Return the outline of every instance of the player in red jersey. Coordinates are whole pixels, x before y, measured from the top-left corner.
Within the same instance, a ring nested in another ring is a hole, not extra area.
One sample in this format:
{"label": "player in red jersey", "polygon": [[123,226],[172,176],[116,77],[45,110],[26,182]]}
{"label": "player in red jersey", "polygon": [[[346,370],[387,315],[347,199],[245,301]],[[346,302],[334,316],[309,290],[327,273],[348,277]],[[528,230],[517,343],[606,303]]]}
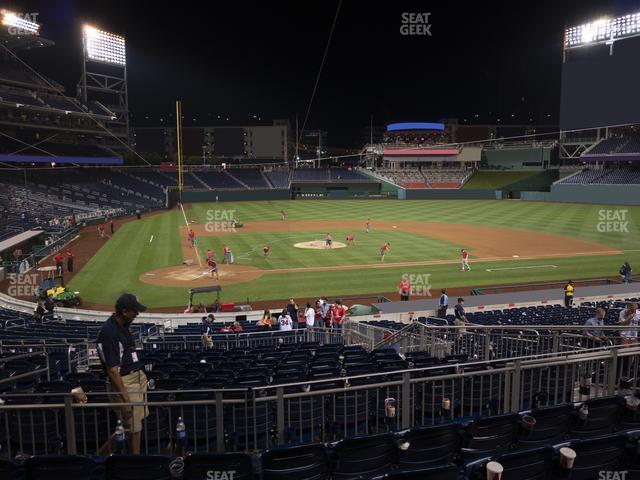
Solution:
{"label": "player in red jersey", "polygon": [[471,269],[469,263],[469,255],[466,249],[461,249],[461,270],[465,272],[465,269],[470,271]]}
{"label": "player in red jersey", "polygon": [[270,246],[267,244],[265,244],[263,248],[264,257],[267,257],[269,254],[270,250]]}
{"label": "player in red jersey", "polygon": [[390,248],[390,244],[387,242],[386,242],[381,246],[380,251],[381,261],[384,262],[385,256],[387,252]]}

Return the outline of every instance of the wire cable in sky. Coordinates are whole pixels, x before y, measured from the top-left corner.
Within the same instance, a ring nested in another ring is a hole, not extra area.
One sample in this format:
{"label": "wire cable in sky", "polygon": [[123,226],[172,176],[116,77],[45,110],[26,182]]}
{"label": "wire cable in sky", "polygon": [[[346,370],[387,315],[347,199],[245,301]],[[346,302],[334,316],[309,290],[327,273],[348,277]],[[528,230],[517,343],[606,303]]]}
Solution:
{"label": "wire cable in sky", "polygon": [[304,131],[312,106],[316,93],[320,78],[330,45],[340,11],[342,2],[342,0],[339,0],[329,36],[324,52],[318,73],[315,82],[313,90],[306,112],[302,126],[298,134],[298,138],[296,140],[296,144],[299,144],[302,134]]}

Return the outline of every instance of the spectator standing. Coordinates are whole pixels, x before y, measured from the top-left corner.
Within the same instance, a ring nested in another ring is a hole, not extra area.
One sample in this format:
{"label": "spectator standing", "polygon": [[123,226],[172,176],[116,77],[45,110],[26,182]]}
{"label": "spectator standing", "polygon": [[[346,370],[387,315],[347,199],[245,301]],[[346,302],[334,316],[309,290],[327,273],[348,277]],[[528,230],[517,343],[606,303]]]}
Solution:
{"label": "spectator standing", "polygon": [[571,308],[573,304],[574,295],[575,291],[574,286],[572,280],[569,280],[565,286],[564,289],[564,299],[565,307],[567,308]]}
{"label": "spectator standing", "polygon": [[203,324],[201,329],[202,339],[202,345],[204,349],[211,348],[213,347],[213,341],[211,336],[214,332],[213,322],[214,318],[213,315],[208,315],[207,317],[203,317]]}
{"label": "spectator standing", "polygon": [[314,308],[312,307],[311,303],[307,302],[305,312],[304,314],[305,318],[305,326],[308,328],[313,328],[315,325],[315,320],[316,312]]}
{"label": "spectator standing", "polygon": [[141,213],[140,209],[136,209],[135,213],[138,220],[142,219],[141,218]]}
{"label": "spectator standing", "polygon": [[322,328],[324,325],[323,317],[322,300],[318,299],[315,303],[315,319],[314,326],[317,328]]}
{"label": "spectator standing", "polygon": [[113,218],[109,220],[110,232],[112,236],[113,236],[115,229]]}
{"label": "spectator standing", "polygon": [[[128,438],[130,454],[139,454],[143,421],[149,415],[148,406],[116,406],[120,403],[143,403],[147,401],[147,378],[135,350],[135,344],[131,335],[130,326],[138,315],[146,309],[133,294],[125,293],[118,298],[115,307],[115,311],[103,325],[96,340],[98,354],[107,377],[110,402],[116,404],[115,409],[116,415],[122,422]],[[112,438],[100,449],[103,453],[111,444]]]}
{"label": "spectator standing", "polygon": [[288,309],[283,309],[278,319],[279,327],[280,331],[291,331],[293,327],[292,323],[293,323],[291,318],[287,310]]}
{"label": "spectator standing", "polygon": [[585,327],[591,327],[583,329],[583,334],[591,339],[595,340],[599,342],[606,339],[603,334],[600,328],[604,326],[604,320],[606,313],[603,308],[597,308],[594,316],[590,318],[585,321]]}
{"label": "spectator standing", "polygon": [[[468,321],[466,315],[464,307],[464,299],[460,297],[457,299],[457,303],[454,309],[455,318],[454,325],[463,327],[467,325]],[[462,328],[458,330],[458,338],[466,333],[466,329]]]}
{"label": "spectator standing", "polygon": [[441,289],[441,296],[439,297],[438,310],[438,314],[437,312],[438,317],[443,319],[446,318],[448,306],[448,303],[449,299],[445,289]]}
{"label": "spectator standing", "polygon": [[75,255],[69,248],[66,253],[67,257],[67,272],[72,273],[74,269],[74,261]]}
{"label": "spectator standing", "polygon": [[406,276],[404,276],[401,281],[399,285],[399,292],[401,301],[408,301],[409,299],[410,290],[411,286],[409,280]]}
{"label": "spectator standing", "polygon": [[63,272],[64,257],[61,252],[59,252],[54,256],[54,260],[56,268],[56,274],[57,276],[61,276]]}
{"label": "spectator standing", "polygon": [[332,327],[337,329],[341,328],[346,312],[346,308],[343,306],[342,302],[339,298],[334,305],[332,309]]}
{"label": "spectator standing", "polygon": [[294,300],[295,299],[290,298],[289,302],[285,308],[288,313],[288,314],[293,321],[297,323],[298,319],[298,307]]}
{"label": "spectator standing", "polygon": [[629,326],[630,330],[621,331],[620,334],[621,342],[622,346],[633,346],[637,345],[638,330],[637,328],[640,321],[640,312],[638,312],[638,305],[635,303],[629,302],[624,310],[622,310],[619,315],[619,325]]}

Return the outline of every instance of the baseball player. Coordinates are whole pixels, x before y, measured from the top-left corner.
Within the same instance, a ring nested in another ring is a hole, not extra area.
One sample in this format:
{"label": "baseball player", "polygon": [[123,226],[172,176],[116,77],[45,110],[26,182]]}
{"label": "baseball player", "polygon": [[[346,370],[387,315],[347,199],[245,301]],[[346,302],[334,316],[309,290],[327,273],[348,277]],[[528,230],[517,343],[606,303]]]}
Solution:
{"label": "baseball player", "polygon": [[353,246],[354,244],[354,235],[352,234],[348,234],[346,238],[346,242],[348,246]]}
{"label": "baseball player", "polygon": [[223,262],[229,264],[233,263],[232,262],[231,258],[232,256],[230,249],[227,245],[224,245],[223,250]]}
{"label": "baseball player", "polygon": [[188,239],[189,243],[192,248],[195,246],[195,234],[193,230],[191,229],[189,229],[188,235]]}
{"label": "baseball player", "polygon": [[219,280],[219,276],[217,267],[217,263],[213,257],[209,257],[207,261],[207,264],[209,268],[210,278],[214,278],[213,277],[215,273],[215,275],[216,280]]}
{"label": "baseball player", "polygon": [[263,248],[264,257],[267,257],[269,254],[270,250],[270,246],[267,244],[265,244]]}
{"label": "baseball player", "polygon": [[466,249],[461,249],[461,270],[465,272],[465,269],[470,271],[471,269],[469,263],[469,255]]}
{"label": "baseball player", "polygon": [[365,223],[365,229],[366,233],[369,233],[370,231],[371,222],[370,219],[367,219]]}
{"label": "baseball player", "polygon": [[281,220],[284,221],[286,220],[286,212],[283,208],[280,213],[281,215]]}
{"label": "baseball player", "polygon": [[214,260],[216,256],[215,252],[210,249],[208,249],[207,252],[207,260],[211,258],[214,258]]}
{"label": "baseball player", "polygon": [[327,233],[325,239],[325,248],[332,248],[332,237],[330,233]]}
{"label": "baseball player", "polygon": [[98,231],[99,237],[104,239],[105,237],[105,228],[104,224],[100,224],[98,227]]}
{"label": "baseball player", "polygon": [[381,246],[380,250],[381,262],[384,262],[385,256],[387,252],[390,248],[390,244],[387,242],[386,242]]}

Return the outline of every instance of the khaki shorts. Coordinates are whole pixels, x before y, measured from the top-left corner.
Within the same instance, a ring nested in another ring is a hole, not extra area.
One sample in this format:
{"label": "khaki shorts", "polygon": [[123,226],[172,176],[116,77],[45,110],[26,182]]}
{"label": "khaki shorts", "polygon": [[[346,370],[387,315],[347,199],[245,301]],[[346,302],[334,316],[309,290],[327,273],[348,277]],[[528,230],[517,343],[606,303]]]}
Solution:
{"label": "khaki shorts", "polygon": [[[124,386],[129,395],[130,402],[134,403],[141,402],[147,402],[147,389],[148,381],[144,372],[140,370],[121,377]],[[143,421],[149,414],[148,406],[144,406],[133,406],[133,418],[124,416],[122,407],[115,407],[114,411],[118,419],[122,420],[125,430],[135,433],[141,432],[143,428]],[[120,395],[114,395],[110,397],[112,403],[117,403],[123,401]],[[114,392],[118,391],[109,382],[109,391]]]}
{"label": "khaki shorts", "polygon": [[203,334],[201,338],[202,338],[202,343],[203,347],[211,347],[213,346],[213,342],[210,336]]}

